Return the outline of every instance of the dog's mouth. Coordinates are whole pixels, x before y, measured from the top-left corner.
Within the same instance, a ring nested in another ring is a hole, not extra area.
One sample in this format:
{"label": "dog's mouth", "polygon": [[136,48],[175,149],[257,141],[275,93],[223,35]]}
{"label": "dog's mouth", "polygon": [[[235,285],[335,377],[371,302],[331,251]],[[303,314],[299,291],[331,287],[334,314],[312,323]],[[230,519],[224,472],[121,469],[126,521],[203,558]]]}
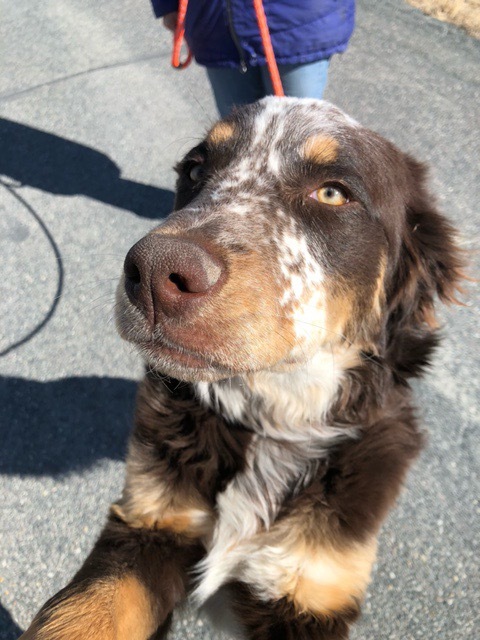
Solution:
{"label": "dog's mouth", "polygon": [[180,344],[176,344],[167,339],[162,338],[149,341],[136,342],[137,347],[146,359],[150,366],[162,373],[169,375],[181,380],[194,382],[199,381],[211,381],[231,377],[235,372],[227,365],[218,361],[213,355],[188,349]]}
{"label": "dog's mouth", "polygon": [[231,376],[234,370],[221,358],[216,355],[211,337],[204,327],[194,323],[188,327],[174,326],[166,320],[162,325],[150,326],[143,313],[131,304],[124,293],[123,283],[120,283],[116,308],[116,318],[117,328],[121,337],[136,347],[152,368],[163,374],[168,375],[184,381],[194,381],[219,379]]}
{"label": "dog's mouth", "polygon": [[172,361],[173,364],[177,363],[182,366],[195,369],[216,368],[220,365],[207,355],[194,352],[186,349],[180,345],[174,345],[171,343],[155,341],[153,342],[140,343],[138,346],[150,361],[159,359]]}

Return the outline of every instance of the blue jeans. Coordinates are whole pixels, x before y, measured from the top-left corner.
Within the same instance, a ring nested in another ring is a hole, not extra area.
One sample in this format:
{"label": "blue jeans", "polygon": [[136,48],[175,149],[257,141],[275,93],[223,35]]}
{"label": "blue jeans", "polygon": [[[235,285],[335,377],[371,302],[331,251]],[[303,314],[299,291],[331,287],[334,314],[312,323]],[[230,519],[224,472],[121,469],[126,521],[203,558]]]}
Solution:
{"label": "blue jeans", "polygon": [[[217,107],[221,117],[227,115],[233,105],[248,104],[273,93],[272,87],[267,66],[248,67],[247,73],[242,74],[238,69],[224,68],[207,68],[207,72],[213,91]],[[279,65],[279,71],[286,96],[316,98],[321,99],[327,82],[329,59],[325,59],[309,63],[297,64]]]}

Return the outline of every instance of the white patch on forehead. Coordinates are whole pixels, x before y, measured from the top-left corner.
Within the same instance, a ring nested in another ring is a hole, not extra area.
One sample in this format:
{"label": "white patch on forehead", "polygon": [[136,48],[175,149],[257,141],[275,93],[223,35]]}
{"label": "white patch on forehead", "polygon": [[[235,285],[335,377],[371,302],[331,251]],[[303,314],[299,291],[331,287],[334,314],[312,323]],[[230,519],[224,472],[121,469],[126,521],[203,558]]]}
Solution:
{"label": "white patch on forehead", "polygon": [[252,158],[252,154],[249,154],[241,160],[234,168],[234,172],[232,178],[238,184],[239,181],[255,178],[255,173]]}
{"label": "white patch on forehead", "polygon": [[267,175],[278,177],[281,173],[283,157],[281,147],[286,141],[301,148],[308,136],[321,132],[333,135],[338,134],[340,127],[359,126],[352,119],[336,107],[325,101],[310,99],[284,98],[267,97],[259,102],[260,110],[253,116],[249,126],[252,137],[247,153],[239,159],[233,161],[226,171],[224,179],[217,184],[212,198],[216,203],[223,197],[228,197],[231,190],[241,190],[243,182],[254,183],[260,190],[263,184],[268,187]]}
{"label": "white patch on forehead", "polygon": [[309,125],[316,125],[317,128],[326,128],[331,130],[333,126],[337,126],[342,124],[357,128],[361,126],[358,122],[339,108],[328,101],[306,98],[285,97],[279,98],[272,96],[267,96],[258,103],[264,107],[262,114],[262,119],[264,129],[269,126],[266,120],[271,119],[274,115],[281,114],[285,120],[289,119],[292,124],[304,122]]}
{"label": "white patch on forehead", "polygon": [[[252,141],[253,146],[269,144],[270,140],[267,136],[267,133],[273,118],[278,115],[283,115],[285,111],[284,107],[285,105],[280,101],[275,101],[269,104],[264,100],[259,103],[266,106],[255,119],[253,125],[254,137]],[[276,130],[272,132],[275,139],[281,138],[284,132],[284,121],[283,117]]]}
{"label": "white patch on forehead", "polygon": [[284,116],[285,106],[281,103],[276,102],[264,109],[255,117],[251,126],[252,132],[252,140],[249,146],[249,153],[234,168],[234,175],[232,179],[237,183],[243,180],[250,179],[258,180],[265,168],[275,175],[279,174],[281,166],[281,156],[278,150],[278,146],[285,136],[285,127],[287,123]]}
{"label": "white patch on forehead", "polygon": [[268,167],[273,174],[278,175],[280,171],[281,165],[281,157],[280,153],[276,150],[272,149],[268,156]]}

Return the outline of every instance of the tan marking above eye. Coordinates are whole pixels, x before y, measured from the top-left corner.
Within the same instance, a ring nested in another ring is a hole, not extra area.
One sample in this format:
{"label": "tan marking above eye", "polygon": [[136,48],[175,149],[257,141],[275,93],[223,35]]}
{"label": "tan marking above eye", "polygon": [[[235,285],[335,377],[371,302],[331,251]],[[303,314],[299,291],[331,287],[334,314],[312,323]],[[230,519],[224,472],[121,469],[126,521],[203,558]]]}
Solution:
{"label": "tan marking above eye", "polygon": [[332,163],[337,159],[338,143],[334,138],[319,134],[311,137],[305,143],[303,150],[303,155],[305,160],[320,164]]}
{"label": "tan marking above eye", "polygon": [[207,140],[213,144],[219,145],[220,144],[226,142],[231,138],[232,138],[235,132],[235,128],[233,124],[228,122],[218,122],[210,131],[207,136]]}
{"label": "tan marking above eye", "polygon": [[310,197],[323,204],[334,206],[341,206],[348,203],[350,201],[347,194],[340,186],[331,184],[333,185],[325,185],[314,191],[310,194]]}

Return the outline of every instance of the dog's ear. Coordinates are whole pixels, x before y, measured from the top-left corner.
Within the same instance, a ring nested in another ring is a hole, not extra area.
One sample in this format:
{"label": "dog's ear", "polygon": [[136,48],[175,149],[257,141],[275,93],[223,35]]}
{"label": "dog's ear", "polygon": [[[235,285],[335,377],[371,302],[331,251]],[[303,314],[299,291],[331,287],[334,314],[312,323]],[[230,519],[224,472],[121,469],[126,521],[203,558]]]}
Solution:
{"label": "dog's ear", "polygon": [[426,189],[426,169],[424,165],[406,155],[407,182],[406,215],[397,267],[391,278],[389,289],[387,293],[388,319],[386,342],[389,359],[401,378],[419,375],[428,362],[430,353],[438,340],[434,332],[438,326],[434,309],[436,296],[444,303],[458,302],[457,293],[462,291],[460,283],[463,278],[464,257],[456,242],[456,232],[446,218],[435,209],[434,199]]}

